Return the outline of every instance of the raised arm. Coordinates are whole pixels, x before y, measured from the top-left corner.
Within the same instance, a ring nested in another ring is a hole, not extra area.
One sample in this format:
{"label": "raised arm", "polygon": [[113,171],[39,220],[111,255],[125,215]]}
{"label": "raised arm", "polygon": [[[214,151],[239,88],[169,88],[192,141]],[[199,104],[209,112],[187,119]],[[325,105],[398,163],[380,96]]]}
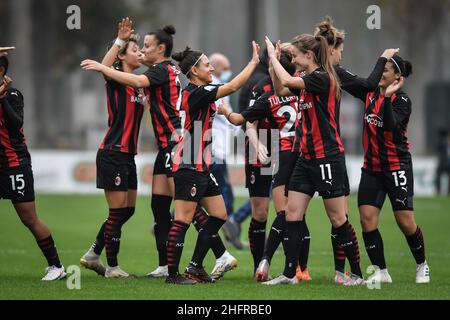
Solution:
{"label": "raised arm", "polygon": [[125,17],[118,25],[118,36],[113,46],[109,50],[104,57],[101,63],[108,67],[112,67],[115,61],[120,50],[125,44],[126,41],[128,41],[134,31],[132,28],[132,21],[129,17]]}
{"label": "raised arm", "polygon": [[8,55],[9,52],[15,50],[15,47],[0,47],[0,57]]}
{"label": "raised arm", "polygon": [[305,88],[305,83],[301,77],[294,77],[289,74],[283,67],[277,58],[274,46],[270,39],[266,36],[265,40],[267,45],[268,55],[273,67],[274,73],[280,81],[281,86],[294,89],[301,90]]}
{"label": "raised arm", "polygon": [[283,86],[280,81],[276,74],[275,74],[271,60],[269,60],[269,72],[273,85],[275,93],[278,96],[290,96],[294,94],[289,90],[289,88]]}
{"label": "raised arm", "polygon": [[378,86],[380,80],[382,76],[386,62],[390,60],[394,54],[398,53],[400,49],[386,49],[380,57],[379,57],[375,66],[368,78],[362,78],[355,75],[340,66],[335,66],[335,70],[341,82],[342,89],[346,91],[351,94],[351,95],[364,101],[367,93],[375,91]]}
{"label": "raised arm", "polygon": [[409,116],[411,112],[411,102],[409,98],[405,96],[398,97],[391,103],[391,96],[403,87],[405,79],[401,76],[400,80],[397,80],[389,86],[386,90],[384,104],[384,126],[386,130],[392,130],[396,127],[398,123],[402,122],[405,118]]}
{"label": "raised arm", "polygon": [[229,82],[220,87],[217,92],[216,98],[218,99],[229,95],[237,91],[242,87],[243,87],[248,80],[258,64],[259,64],[259,54],[260,48],[258,44],[254,41],[252,41],[253,53],[252,59],[244,69],[234,78]]}

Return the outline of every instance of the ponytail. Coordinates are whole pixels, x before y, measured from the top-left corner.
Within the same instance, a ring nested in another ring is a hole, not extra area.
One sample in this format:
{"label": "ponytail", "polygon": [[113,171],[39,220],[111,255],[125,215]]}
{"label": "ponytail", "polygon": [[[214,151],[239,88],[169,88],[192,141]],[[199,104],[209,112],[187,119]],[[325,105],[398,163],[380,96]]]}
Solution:
{"label": "ponytail", "polygon": [[324,37],[320,36],[315,37],[311,35],[303,34],[305,35],[296,36],[293,40],[291,44],[295,46],[298,50],[304,53],[308,51],[312,51],[314,58],[314,62],[328,73],[330,79],[333,83],[335,94],[336,99],[340,100],[341,96],[341,86],[337,75],[331,63],[328,52],[329,47],[328,46],[327,41]]}

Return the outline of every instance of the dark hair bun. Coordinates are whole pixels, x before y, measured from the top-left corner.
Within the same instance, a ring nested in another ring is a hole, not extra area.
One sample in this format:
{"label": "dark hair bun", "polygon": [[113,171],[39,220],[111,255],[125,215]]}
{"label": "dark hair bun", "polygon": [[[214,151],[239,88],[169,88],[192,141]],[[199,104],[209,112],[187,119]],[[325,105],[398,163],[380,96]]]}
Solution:
{"label": "dark hair bun", "polygon": [[406,78],[410,76],[413,72],[413,68],[411,62],[406,60],[404,60],[404,64],[405,68],[403,76]]}
{"label": "dark hair bun", "polygon": [[175,27],[172,25],[167,25],[162,28],[163,31],[170,35],[174,35],[176,32]]}
{"label": "dark hair bun", "polygon": [[329,36],[334,36],[334,29],[332,24],[333,22],[331,18],[332,17],[327,16],[324,21],[316,25],[317,29],[318,29],[315,34],[316,36],[319,35],[326,37]]}
{"label": "dark hair bun", "polygon": [[177,61],[180,62],[182,62],[193,50],[189,47],[188,46],[182,51],[176,52],[172,54],[172,58]]}

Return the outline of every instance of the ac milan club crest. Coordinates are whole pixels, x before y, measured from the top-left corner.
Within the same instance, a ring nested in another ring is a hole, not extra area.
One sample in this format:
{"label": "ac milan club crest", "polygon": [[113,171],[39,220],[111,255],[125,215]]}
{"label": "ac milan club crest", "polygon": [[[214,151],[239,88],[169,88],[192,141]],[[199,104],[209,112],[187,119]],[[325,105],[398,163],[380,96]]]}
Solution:
{"label": "ac milan club crest", "polygon": [[250,183],[253,185],[254,184],[256,179],[254,174],[253,171],[250,177]]}
{"label": "ac milan club crest", "polygon": [[121,182],[121,179],[120,174],[118,174],[115,179],[115,184],[116,186],[120,186]]}
{"label": "ac milan club crest", "polygon": [[196,194],[197,192],[196,186],[193,186],[191,189],[190,193],[193,198]]}

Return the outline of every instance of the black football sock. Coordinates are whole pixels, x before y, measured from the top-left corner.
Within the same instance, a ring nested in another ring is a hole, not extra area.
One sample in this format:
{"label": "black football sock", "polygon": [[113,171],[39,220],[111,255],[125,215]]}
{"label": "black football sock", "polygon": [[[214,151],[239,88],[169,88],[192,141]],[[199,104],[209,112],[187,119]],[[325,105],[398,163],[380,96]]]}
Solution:
{"label": "black football sock", "polygon": [[104,239],[105,225],[106,227],[107,220],[105,220],[101,226],[99,231],[94,242],[91,247],[95,254],[99,255],[102,253],[105,244]]}
{"label": "black football sock", "polygon": [[151,203],[152,212],[153,212],[155,226],[154,227],[155,238],[157,247],[159,262],[159,266],[163,266],[167,265],[167,239],[169,231],[171,227],[171,219],[170,208],[172,200],[172,197],[163,195],[152,194]]}
{"label": "black football sock", "polygon": [[284,275],[289,278],[293,278],[296,274],[296,270],[298,263],[298,257],[300,250],[302,239],[303,238],[302,225],[301,221],[286,221],[284,232],[283,242],[285,243],[286,256],[285,259],[285,266],[283,274]]}
{"label": "black football sock", "polygon": [[[220,236],[217,232],[216,234],[212,236],[211,241],[211,249],[213,253],[217,260],[219,258],[225,253],[226,249]],[[193,223],[197,231],[199,231],[203,228],[209,217],[207,213],[199,206],[196,209],[194,216]]]}
{"label": "black football sock", "polygon": [[248,235],[249,242],[250,246],[250,250],[253,257],[254,265],[254,273],[257,267],[261,260],[264,252],[265,239],[266,233],[266,225],[267,221],[260,222],[252,218],[249,228]]}
{"label": "black football sock", "polygon": [[384,247],[382,238],[380,233],[378,229],[373,230],[375,231],[367,232],[363,232],[363,237],[367,253],[372,264],[373,265],[378,267],[381,269],[385,269],[386,265],[384,253]]}
{"label": "black football sock", "polygon": [[[285,211],[280,211],[277,215],[272,224],[266,244],[263,256],[263,259],[267,259],[270,263],[272,258],[280,243],[282,242],[284,229],[286,224]],[[283,244],[284,246],[284,241]]]}
{"label": "black football sock", "polygon": [[[92,248],[95,254],[100,255],[102,252],[104,248],[105,244],[104,239],[105,239],[104,235],[105,231],[105,227],[108,220],[105,220],[103,224],[102,224],[98,233],[96,239],[92,245],[91,249]],[[126,223],[133,215],[135,211],[135,207],[128,207],[126,213],[124,212],[122,223],[122,225]],[[121,231],[119,234],[119,239],[121,236]]]}
{"label": "black football sock", "polygon": [[173,276],[179,273],[179,264],[181,257],[184,245],[184,241],[186,233],[189,227],[189,225],[179,221],[175,220],[173,222],[168,235],[167,248],[167,257],[168,269],[169,275]]}
{"label": "black football sock", "polygon": [[425,262],[425,248],[423,236],[421,229],[417,226],[417,228],[414,234],[407,236],[405,235],[407,241],[411,251],[417,264],[421,264]]}
{"label": "black football sock", "polygon": [[341,272],[341,273],[345,273],[345,254],[344,250],[337,240],[337,234],[333,231],[335,230],[332,226],[331,235],[331,240],[333,251],[335,270]]}
{"label": "black football sock", "polygon": [[360,266],[360,258],[359,247],[355,232],[352,226],[347,220],[343,225],[337,228],[333,228],[333,234],[337,234],[337,241],[342,247],[349,262],[351,268],[351,272],[356,275],[362,277],[362,272]]}
{"label": "black football sock", "polygon": [[306,219],[305,217],[303,221],[301,221],[301,226],[303,230],[303,237],[301,247],[300,246],[299,258],[298,262],[300,267],[302,271],[306,269],[307,269],[307,265],[309,256],[310,242],[311,237],[310,234],[308,227],[306,223]]}
{"label": "black football sock", "polygon": [[48,266],[55,266],[61,269],[61,265],[56,247],[53,239],[51,235],[50,235],[46,238],[41,240],[37,240],[37,243],[42,252],[46,259],[47,260]]}
{"label": "black football sock", "polygon": [[203,261],[207,253],[210,248],[213,235],[217,234],[222,226],[226,221],[212,216],[209,217],[204,226],[198,233],[198,236],[196,244],[193,255],[191,260],[191,264],[201,267],[203,265]]}
{"label": "black football sock", "polygon": [[105,227],[104,239],[105,243],[105,249],[107,258],[108,266],[113,267],[118,265],[117,257],[120,249],[121,233],[121,229],[124,224],[132,216],[134,212],[134,208],[120,208],[112,209],[112,207],[109,211],[109,215]]}

